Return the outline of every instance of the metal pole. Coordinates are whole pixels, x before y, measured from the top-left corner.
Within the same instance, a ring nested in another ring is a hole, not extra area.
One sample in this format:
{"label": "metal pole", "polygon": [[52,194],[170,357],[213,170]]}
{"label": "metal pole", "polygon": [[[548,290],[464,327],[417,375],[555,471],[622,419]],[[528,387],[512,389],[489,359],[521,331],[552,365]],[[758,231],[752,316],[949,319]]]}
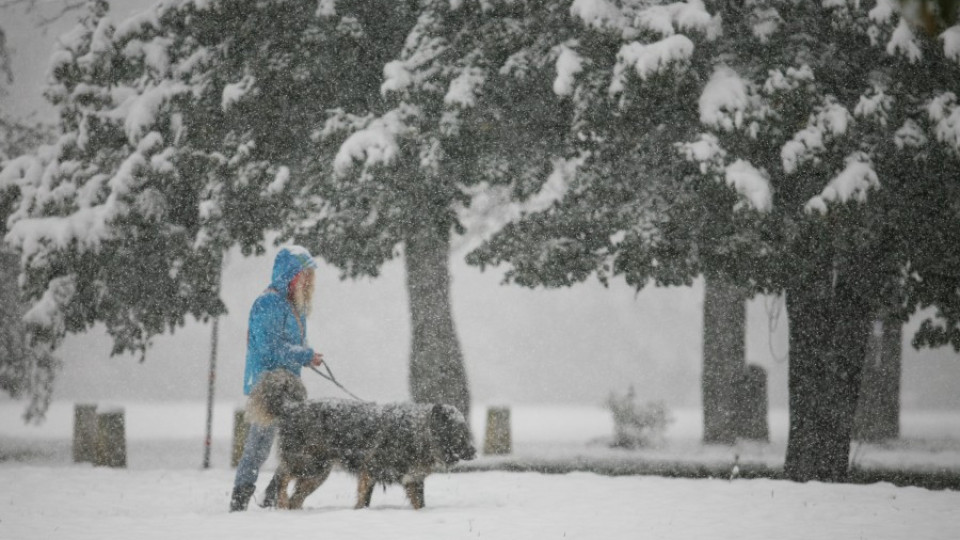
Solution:
{"label": "metal pole", "polygon": [[203,468],[208,469],[210,465],[212,430],[213,404],[214,397],[218,334],[218,325],[219,317],[214,317],[212,326],[211,349],[209,368],[207,405],[206,428],[206,433],[204,447]]}

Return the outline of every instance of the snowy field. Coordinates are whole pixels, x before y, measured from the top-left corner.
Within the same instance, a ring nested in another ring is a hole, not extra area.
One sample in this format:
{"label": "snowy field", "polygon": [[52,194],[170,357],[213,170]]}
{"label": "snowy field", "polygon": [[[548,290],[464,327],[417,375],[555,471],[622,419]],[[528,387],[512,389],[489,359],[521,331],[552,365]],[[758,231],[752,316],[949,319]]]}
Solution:
{"label": "snowy field", "polygon": [[560,475],[497,472],[438,474],[427,479],[426,509],[411,511],[398,488],[375,492],[371,509],[352,511],[354,481],[338,472],[309,499],[303,511],[285,512],[254,508],[245,514],[226,513],[228,487],[232,477],[229,470],[116,470],[17,466],[1,468],[6,489],[0,497],[0,537],[7,539],[233,539],[314,538],[359,540],[372,539],[600,539],[862,539],[956,539],[960,528],[960,493],[876,485],[871,486],[803,484],[764,480],[739,481],[668,479],[646,476],[608,477],[587,473]]}
{"label": "snowy field", "polygon": [[[71,464],[72,403],[54,403],[47,422],[40,427],[22,425],[20,404],[4,403],[0,405],[0,483],[8,488],[0,496],[0,535],[1,539],[258,538],[443,539],[460,538],[529,539],[554,538],[615,539],[655,538],[660,539],[957,539],[960,535],[960,491],[937,491],[886,484],[856,485],[798,484],[775,480],[673,479],[650,476],[606,476],[585,472],[562,474],[490,471],[434,474],[426,482],[427,509],[413,512],[398,487],[375,491],[371,509],[353,511],[355,482],[339,471],[307,500],[303,512],[278,512],[253,507],[245,515],[225,512],[233,475],[228,463],[233,403],[219,404],[215,413],[212,469],[202,470],[203,403],[125,403],[129,469],[118,470]],[[612,450],[604,444],[613,427],[607,411],[600,407],[550,406],[513,406],[512,411],[514,454],[507,458],[480,457],[478,461],[490,465],[506,460],[536,460],[569,463],[641,459],[725,463],[738,453],[743,461],[781,464],[787,418],[781,410],[771,413],[772,443],[707,448],[697,443],[700,428],[698,411],[674,411],[676,420],[660,446],[640,451]],[[904,413],[902,441],[887,445],[865,445],[854,449],[854,457],[861,466],[900,466],[911,469],[960,469],[960,413]],[[477,405],[472,421],[475,433],[482,434],[483,407]],[[260,477],[258,498],[269,477]],[[272,456],[266,468],[276,466]]]}

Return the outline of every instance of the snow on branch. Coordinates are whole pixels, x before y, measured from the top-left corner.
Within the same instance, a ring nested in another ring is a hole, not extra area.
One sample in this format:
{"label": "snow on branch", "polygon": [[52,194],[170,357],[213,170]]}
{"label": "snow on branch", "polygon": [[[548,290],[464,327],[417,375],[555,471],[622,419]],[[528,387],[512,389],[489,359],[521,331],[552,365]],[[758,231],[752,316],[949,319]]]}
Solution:
{"label": "snow on branch", "polygon": [[46,290],[40,299],[30,307],[23,317],[23,321],[28,325],[48,330],[54,335],[61,336],[64,332],[64,322],[63,307],[70,303],[76,291],[76,281],[74,276],[63,276],[51,280]]}
{"label": "snow on branch", "polygon": [[315,13],[315,17],[332,17],[336,15],[336,0],[318,0],[318,4]]}
{"label": "snow on branch", "polygon": [[894,133],[894,141],[899,150],[908,147],[920,147],[926,144],[928,140],[921,127],[917,122],[911,119],[907,119],[901,127]]}
{"label": "snow on branch", "polygon": [[788,67],[785,72],[779,69],[770,70],[767,78],[763,85],[763,91],[768,94],[773,94],[777,92],[790,92],[799,88],[804,84],[812,82],[816,79],[812,69],[809,65],[805,64],[798,68]]}
{"label": "snow on branch", "polygon": [[[749,206],[762,213],[769,212],[772,208],[772,191],[770,182],[766,174],[756,168],[748,162],[742,159],[738,160],[726,167],[724,176],[727,185],[733,187],[735,191],[743,197]],[[738,203],[734,210],[742,208],[744,203]]]}
{"label": "snow on branch", "polygon": [[617,6],[612,2],[608,0],[574,0],[571,5],[570,10],[571,16],[578,18],[590,26],[599,29],[612,29],[621,30],[627,26],[628,20]]}
{"label": "snow on branch", "polygon": [[401,61],[391,61],[384,66],[384,81],[381,85],[381,94],[385,95],[391,92],[398,92],[403,90],[413,84],[413,77],[411,73]]}
{"label": "snow on branch", "polygon": [[36,155],[24,155],[8,162],[0,172],[0,192],[12,189],[18,189],[20,193],[20,203],[8,218],[7,223],[8,230],[15,221],[29,216],[31,209],[45,203],[51,194],[51,187],[54,183],[53,177],[58,171],[56,159],[66,141],[61,140],[57,145],[44,145],[37,149]]}
{"label": "snow on branch", "polygon": [[334,173],[341,177],[346,176],[358,162],[365,168],[380,165],[388,165],[395,160],[399,151],[398,137],[410,132],[411,128],[407,122],[410,117],[418,115],[416,109],[408,105],[403,105],[380,117],[372,118],[346,117],[339,115],[329,119],[321,136],[329,136],[337,130],[348,126],[352,121],[363,122],[341,145],[334,159]]}
{"label": "snow on branch", "polygon": [[557,53],[556,68],[557,75],[553,84],[553,92],[559,96],[568,96],[573,94],[574,81],[577,74],[583,70],[583,59],[574,48],[579,44],[574,40],[568,43],[562,44],[555,48]]}
{"label": "snow on branch", "polygon": [[922,54],[918,40],[908,22],[905,18],[901,18],[897,27],[894,31],[886,48],[887,53],[893,56],[902,55],[911,63],[916,63],[922,59]]}
{"label": "snow on branch", "polygon": [[512,187],[508,185],[492,185],[485,181],[475,185],[463,187],[465,193],[471,197],[469,205],[458,205],[456,209],[458,220],[466,229],[466,234],[458,236],[452,249],[456,252],[471,251],[503,229],[526,214],[542,212],[547,210],[566,195],[584,160],[583,156],[571,159],[558,159],[553,162],[552,172],[539,190],[523,202],[512,200]]}
{"label": "snow on branch", "polygon": [[712,16],[707,11],[703,2],[699,0],[690,0],[686,2],[678,2],[662,5],[655,5],[642,10],[635,17],[635,26],[658,33],[663,36],[673,35],[678,31],[698,31],[704,33],[710,41],[720,35],[720,18]]}
{"label": "snow on branch", "polygon": [[256,82],[254,78],[248,75],[244,77],[238,82],[225,85],[222,93],[221,102],[221,107],[224,112],[228,111],[233,105],[243,100],[246,96],[254,91]]}
{"label": "snow on branch", "polygon": [[[18,209],[8,220],[8,232],[3,240],[20,251],[23,264],[42,265],[46,252],[69,249],[75,242],[79,249],[97,251],[103,241],[111,237],[110,222],[130,211],[127,198],[148,172],[171,173],[171,168],[166,151],[161,151],[164,142],[158,133],[152,132],[141,140],[136,150],[123,161],[112,176],[94,175],[66,202],[62,193],[49,188],[54,185],[67,186],[75,185],[65,179],[84,172],[76,162],[60,161],[61,152],[48,148],[41,151],[39,157],[22,158],[0,172],[0,187],[16,182],[21,191],[21,199]],[[62,207],[64,202],[74,209],[65,215],[51,215],[44,213],[48,207]],[[94,193],[100,191],[103,186],[110,192],[102,202]]]}
{"label": "snow on branch", "polygon": [[763,7],[755,4],[750,14],[751,30],[752,34],[762,43],[767,43],[772,35],[777,32],[784,21],[778,10],[773,7]]}
{"label": "snow on branch", "polygon": [[444,104],[448,106],[455,105],[465,108],[473,107],[476,103],[476,99],[478,90],[483,84],[486,79],[486,72],[481,68],[474,66],[468,66],[463,69],[458,76],[452,79],[449,85],[447,92],[444,97]]}
{"label": "snow on branch", "polygon": [[592,28],[618,32],[626,39],[633,39],[643,30],[665,37],[674,35],[679,31],[695,31],[703,33],[711,40],[720,35],[721,30],[720,17],[711,16],[701,0],[691,0],[651,6],[643,2],[623,2],[621,7],[609,0],[573,0],[570,9],[570,14]]}
{"label": "snow on branch", "polygon": [[689,38],[683,35],[672,35],[662,40],[649,44],[633,42],[623,46],[617,54],[616,61],[613,72],[613,78],[609,90],[610,95],[615,95],[623,92],[626,77],[625,72],[630,68],[634,69],[638,76],[644,80],[666,68],[685,61],[692,56],[694,49],[694,44]]}
{"label": "snow on branch", "polygon": [[285,189],[290,177],[290,171],[288,167],[284,166],[280,166],[278,169],[273,181],[265,188],[265,194],[270,195],[274,195],[280,193]]}
{"label": "snow on branch", "polygon": [[890,22],[894,14],[898,9],[893,0],[877,0],[876,5],[868,11],[868,16],[871,21],[878,24],[884,24]]}
{"label": "snow on branch", "polygon": [[857,152],[846,157],[846,166],[839,174],[830,181],[820,194],[810,199],[804,207],[804,211],[809,214],[816,212],[824,215],[827,210],[827,203],[838,202],[842,203],[852,200],[863,203],[867,200],[867,194],[870,189],[880,187],[878,176],[874,170],[869,156],[861,152]]}
{"label": "snow on branch", "polygon": [[960,25],[955,25],[945,30],[939,37],[943,44],[944,54],[947,58],[956,62],[960,63]]}
{"label": "snow on branch", "polygon": [[956,152],[960,152],[960,106],[956,95],[952,92],[947,92],[931,100],[927,106],[928,117],[935,124],[934,129],[937,140],[948,145]]}
{"label": "snow on branch", "polygon": [[678,143],[674,146],[683,158],[693,163],[698,163],[700,174],[712,176],[735,190],[743,199],[734,206],[735,211],[750,207],[761,213],[771,212],[773,206],[772,195],[772,187],[767,173],[754,167],[751,163],[743,159],[738,159],[729,165],[725,164],[726,152],[721,146],[717,136],[710,133],[702,133],[697,141],[685,143]]}
{"label": "snow on branch", "polygon": [[853,112],[854,116],[862,118],[875,120],[879,125],[883,126],[887,125],[888,116],[894,101],[893,97],[885,93],[883,88],[875,87],[872,91],[862,95]]}
{"label": "snow on branch", "polygon": [[[174,44],[173,38],[156,37],[146,42],[136,39],[131,40],[124,45],[123,54],[130,59],[142,59],[144,65],[150,68],[153,72],[155,77],[164,77],[169,75],[171,66],[170,56],[169,52]],[[91,46],[91,54],[94,50]]]}
{"label": "snow on branch", "polygon": [[185,84],[168,79],[164,79],[154,86],[145,89],[140,92],[133,92],[116,108],[104,114],[107,118],[123,121],[125,132],[131,145],[137,145],[143,135],[150,132],[157,123],[158,114],[165,105],[179,95],[191,92],[191,87]]}
{"label": "snow on branch", "polygon": [[723,168],[723,163],[726,153],[720,145],[719,140],[715,135],[708,133],[702,133],[697,141],[688,143],[677,143],[675,146],[682,156],[688,161],[694,162],[699,164],[699,169],[701,174],[706,174],[712,170],[716,171]]}
{"label": "snow on branch", "polygon": [[422,13],[416,24],[407,36],[400,59],[389,62],[383,67],[384,79],[380,89],[382,96],[394,92],[402,92],[412,87],[416,88],[427,87],[431,88],[440,72],[439,58],[449,50],[450,45],[444,38],[438,37],[441,21],[429,10]]}
{"label": "snow on branch", "polygon": [[699,99],[699,107],[700,121],[705,125],[725,131],[731,131],[743,126],[746,111],[750,104],[749,88],[748,82],[739,76],[736,71],[726,65],[720,65],[714,71],[704,88]]}
{"label": "snow on branch", "polygon": [[831,138],[839,137],[845,134],[853,118],[849,110],[829,96],[824,103],[811,117],[806,128],[799,131],[781,149],[781,158],[784,171],[788,174],[794,173],[801,164],[808,161],[818,162],[817,154],[826,149],[825,141]]}
{"label": "snow on branch", "polygon": [[140,11],[126,19],[117,26],[114,38],[117,42],[121,42],[131,38],[136,34],[145,30],[157,30],[160,26],[160,18],[162,6],[155,7],[157,8]]}

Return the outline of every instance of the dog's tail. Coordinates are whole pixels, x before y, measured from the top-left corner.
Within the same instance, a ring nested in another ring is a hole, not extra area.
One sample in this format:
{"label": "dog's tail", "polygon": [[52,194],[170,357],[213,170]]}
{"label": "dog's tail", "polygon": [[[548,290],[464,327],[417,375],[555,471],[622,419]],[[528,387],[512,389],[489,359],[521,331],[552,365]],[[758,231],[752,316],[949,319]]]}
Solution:
{"label": "dog's tail", "polygon": [[263,374],[251,392],[246,407],[246,415],[249,422],[261,425],[271,425],[284,414],[286,408],[293,404],[306,400],[307,395],[306,390],[300,378],[285,369],[277,369]]}

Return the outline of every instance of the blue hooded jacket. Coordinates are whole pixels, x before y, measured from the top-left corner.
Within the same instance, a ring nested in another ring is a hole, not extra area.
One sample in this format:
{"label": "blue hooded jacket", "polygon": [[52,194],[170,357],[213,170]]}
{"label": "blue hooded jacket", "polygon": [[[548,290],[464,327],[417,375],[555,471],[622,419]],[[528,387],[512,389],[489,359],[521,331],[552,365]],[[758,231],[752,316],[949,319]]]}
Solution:
{"label": "blue hooded jacket", "polygon": [[275,258],[270,287],[256,299],[251,309],[248,328],[248,341],[244,381],[244,394],[248,396],[263,372],[283,368],[300,377],[301,367],[310,363],[314,355],[314,350],[306,345],[306,321],[301,319],[287,298],[288,285],[298,273],[305,269],[317,267],[316,262],[307,250],[299,246],[290,246],[282,249]]}

